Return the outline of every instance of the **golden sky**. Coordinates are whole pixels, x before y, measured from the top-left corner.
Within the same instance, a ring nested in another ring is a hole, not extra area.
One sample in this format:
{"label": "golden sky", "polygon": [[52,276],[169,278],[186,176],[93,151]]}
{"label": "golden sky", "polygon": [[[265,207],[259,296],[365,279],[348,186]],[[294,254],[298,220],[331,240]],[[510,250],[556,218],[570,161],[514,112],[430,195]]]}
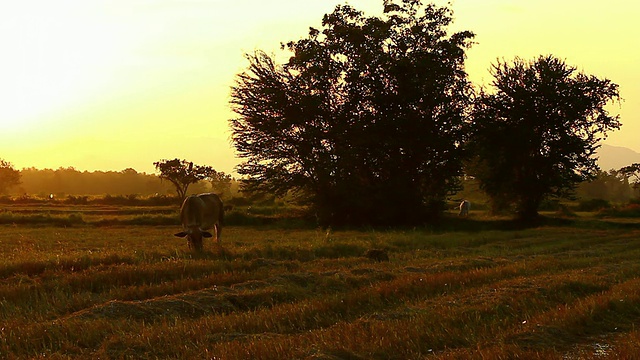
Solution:
{"label": "golden sky", "polygon": [[[130,167],[142,172],[154,172],[153,162],[165,158],[184,158],[231,174],[238,161],[229,140],[228,119],[234,116],[229,107],[229,94],[235,75],[246,69],[245,53],[259,49],[279,54],[279,43],[306,37],[309,26],[319,27],[322,16],[344,0],[234,0],[22,0],[0,2],[0,158],[11,162],[17,167],[55,168],[72,166],[80,170],[121,170]],[[476,44],[468,53],[467,69],[473,82],[479,85],[492,81],[487,69],[497,58],[510,60],[515,56],[532,59],[540,55],[553,54],[586,73],[608,78],[619,85],[624,102],[609,109],[621,115],[623,129],[610,135],[607,143],[640,151],[640,71],[640,49],[637,45],[640,34],[640,1],[548,0],[526,1],[504,0],[454,0],[455,30],[470,30],[476,33]],[[383,0],[351,0],[346,2],[370,15],[380,14]]]}

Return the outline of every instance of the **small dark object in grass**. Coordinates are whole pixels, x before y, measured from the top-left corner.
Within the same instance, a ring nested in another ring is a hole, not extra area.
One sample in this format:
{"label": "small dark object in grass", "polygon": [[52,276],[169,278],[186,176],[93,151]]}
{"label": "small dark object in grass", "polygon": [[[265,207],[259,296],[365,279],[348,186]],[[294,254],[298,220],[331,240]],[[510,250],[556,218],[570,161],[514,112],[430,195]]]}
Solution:
{"label": "small dark object in grass", "polygon": [[372,260],[379,262],[385,261],[389,261],[389,259],[387,251],[383,249],[370,249],[365,252],[364,256]]}

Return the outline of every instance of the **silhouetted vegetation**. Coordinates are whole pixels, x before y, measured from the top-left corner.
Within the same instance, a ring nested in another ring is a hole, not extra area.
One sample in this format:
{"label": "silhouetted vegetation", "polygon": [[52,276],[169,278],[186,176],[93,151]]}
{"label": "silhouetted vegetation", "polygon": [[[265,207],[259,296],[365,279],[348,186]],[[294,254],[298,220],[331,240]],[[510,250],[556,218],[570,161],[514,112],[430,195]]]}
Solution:
{"label": "silhouetted vegetation", "polygon": [[238,168],[239,173],[246,176],[247,189],[283,195],[291,191],[310,202],[321,224],[414,224],[438,217],[443,210],[445,197],[459,188],[462,155],[460,145],[464,138],[464,116],[472,91],[464,69],[465,50],[470,46],[473,34],[467,30],[447,36],[447,28],[452,21],[450,9],[433,5],[422,6],[419,1],[404,1],[400,5],[385,1],[385,16],[369,17],[347,5],[340,6],[323,18],[323,29],[311,28],[308,38],[282,46],[294,54],[285,65],[276,64],[272,57],[260,51],[247,56],[250,68],[239,76],[232,92],[232,104],[239,117],[231,120],[234,146],[245,161]]}
{"label": "silhouetted vegetation", "polygon": [[634,189],[638,189],[640,186],[640,164],[638,163],[634,163],[632,164],[624,167],[618,170],[618,174],[619,173],[626,178],[633,178],[633,185]]}
{"label": "silhouetted vegetation", "polygon": [[189,186],[204,180],[210,181],[217,190],[228,191],[230,187],[231,177],[221,172],[214,170],[211,166],[201,165],[196,165],[186,160],[175,159],[171,160],[163,160],[153,163],[159,172],[160,179],[166,180],[173,184],[179,199],[185,199]]}
{"label": "silhouetted vegetation", "polygon": [[24,168],[20,172],[22,180],[20,186],[14,187],[12,194],[22,196],[45,199],[53,195],[54,199],[65,198],[70,195],[76,196],[80,195],[87,196],[93,196],[109,194],[113,196],[125,196],[133,194],[143,197],[151,196],[156,194],[165,196],[172,191],[170,184],[162,183],[156,175],[136,172],[133,168],[120,171],[97,171],[93,172],[76,170],[72,167],[53,170],[49,169]]}
{"label": "silhouetted vegetation", "polygon": [[[308,208],[305,219],[315,219],[320,225],[417,225],[429,222],[437,225],[445,211],[462,198],[472,200],[474,210],[490,208],[496,213],[517,215],[522,219],[535,218],[539,210],[554,211],[569,216],[572,211],[601,210],[623,204],[637,196],[640,164],[632,164],[617,171],[599,172],[593,156],[600,140],[620,126],[617,116],[610,115],[604,106],[620,98],[616,83],[584,74],[551,55],[528,61],[518,58],[512,62],[500,61],[493,65],[493,92],[483,89],[476,95],[464,69],[465,54],[475,36],[470,30],[447,34],[452,20],[452,9],[414,0],[384,1],[384,15],[370,18],[347,4],[324,16],[321,29],[311,28],[307,38],[281,45],[291,56],[285,64],[277,64],[274,57],[260,51],[247,55],[249,68],[238,76],[230,99],[237,118],[230,120],[233,143],[243,161],[237,169],[245,186],[240,193],[237,180],[208,166],[177,159],[154,162],[159,175],[139,173],[130,168],[119,172],[80,172],[73,168],[15,171],[10,163],[0,159],[0,194],[11,188],[11,196],[0,199],[3,203],[29,203],[55,200],[70,205],[163,205],[175,199],[177,203],[189,193],[214,192],[221,195],[229,211],[235,206],[273,205],[278,200]],[[577,195],[580,205],[560,203]],[[253,222],[240,212],[234,215],[240,222]]]}
{"label": "silhouetted vegetation", "polygon": [[634,201],[627,204],[622,204],[614,206],[604,207],[599,209],[598,215],[602,217],[627,218],[636,218],[640,217],[640,204],[638,201]]}
{"label": "silhouetted vegetation", "polygon": [[[126,169],[118,172],[112,171],[97,171],[93,172],[85,171],[79,171],[71,167],[69,168],[60,168],[56,170],[28,168],[19,171],[21,181],[19,185],[12,188],[2,201],[36,203],[34,202],[65,201],[70,204],[91,203],[96,203],[116,205],[153,204],[161,205],[168,201],[180,202],[175,196],[175,191],[171,183],[164,182],[155,174],[140,173],[132,169]],[[238,191],[239,185],[237,180],[221,172],[216,172],[214,176],[192,184],[189,188],[189,193],[214,192],[221,195],[226,199],[230,199],[235,196],[242,196]]]}
{"label": "silhouetted vegetation", "polygon": [[473,126],[469,148],[473,156],[467,171],[479,180],[482,189],[492,198],[494,209],[500,209],[513,204],[519,217],[523,219],[531,219],[537,216],[539,207],[543,200],[550,197],[562,198],[572,194],[577,184],[585,180],[594,179],[599,169],[593,156],[599,143],[607,133],[620,127],[618,116],[611,116],[604,106],[611,101],[619,99],[618,86],[607,79],[600,79],[577,72],[575,68],[552,56],[546,56],[530,62],[517,58],[513,63],[499,62],[492,67],[494,93],[481,92],[477,99],[473,113]]}
{"label": "silhouetted vegetation", "polygon": [[584,211],[588,212],[599,211],[603,209],[608,209],[612,206],[610,202],[606,200],[602,199],[591,199],[589,200],[581,200],[577,208],[578,211]]}
{"label": "silhouetted vegetation", "polygon": [[0,158],[0,195],[4,194],[11,188],[16,186],[20,184],[21,175],[19,171],[15,169],[11,163]]}
{"label": "silhouetted vegetation", "polygon": [[629,177],[625,174],[619,171],[611,170],[609,172],[599,171],[594,179],[579,184],[576,190],[576,195],[578,199],[587,200],[605,200],[614,203],[625,203],[638,196],[638,189],[634,189],[634,186],[629,181]]}

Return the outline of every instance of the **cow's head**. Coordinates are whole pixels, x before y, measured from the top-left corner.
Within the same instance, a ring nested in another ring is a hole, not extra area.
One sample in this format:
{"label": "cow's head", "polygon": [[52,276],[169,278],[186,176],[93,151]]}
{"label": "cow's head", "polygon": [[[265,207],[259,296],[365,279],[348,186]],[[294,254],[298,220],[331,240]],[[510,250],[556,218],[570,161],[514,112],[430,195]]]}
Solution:
{"label": "cow's head", "polygon": [[197,228],[191,229],[190,229],[174,234],[174,236],[181,237],[187,237],[188,242],[188,246],[197,250],[202,250],[203,244],[203,238],[209,238],[213,236],[210,232]]}

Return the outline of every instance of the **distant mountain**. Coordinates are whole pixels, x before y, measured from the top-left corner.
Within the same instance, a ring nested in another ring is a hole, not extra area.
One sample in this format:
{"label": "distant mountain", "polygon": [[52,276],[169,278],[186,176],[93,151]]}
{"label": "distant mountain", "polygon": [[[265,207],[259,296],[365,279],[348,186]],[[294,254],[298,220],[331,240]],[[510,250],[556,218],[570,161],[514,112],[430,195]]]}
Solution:
{"label": "distant mountain", "polygon": [[603,144],[597,151],[598,163],[602,171],[608,171],[612,169],[616,170],[622,167],[636,163],[640,163],[640,153],[628,148]]}

